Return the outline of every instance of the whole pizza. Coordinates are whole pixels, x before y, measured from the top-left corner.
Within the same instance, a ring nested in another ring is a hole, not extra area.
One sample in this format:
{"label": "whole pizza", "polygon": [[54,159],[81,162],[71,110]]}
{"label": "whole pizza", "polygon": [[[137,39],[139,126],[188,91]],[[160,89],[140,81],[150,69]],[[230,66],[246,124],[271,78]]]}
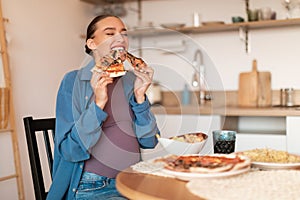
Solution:
{"label": "whole pizza", "polygon": [[191,155],[181,155],[183,156],[170,155],[162,158],[156,159],[156,162],[164,162],[164,168],[170,170],[180,172],[203,173],[215,173],[233,171],[242,169],[250,167],[251,162],[249,158],[245,156],[241,155],[231,154],[220,154],[202,155],[195,154]]}

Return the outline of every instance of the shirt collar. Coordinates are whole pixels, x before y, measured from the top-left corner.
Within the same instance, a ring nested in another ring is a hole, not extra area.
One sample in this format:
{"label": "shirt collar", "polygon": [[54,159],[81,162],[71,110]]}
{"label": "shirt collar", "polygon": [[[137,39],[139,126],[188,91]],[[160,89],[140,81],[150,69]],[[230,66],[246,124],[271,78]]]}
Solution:
{"label": "shirt collar", "polygon": [[91,60],[87,65],[80,69],[80,80],[91,80],[92,74],[91,69],[92,71],[92,69],[95,65],[95,64],[94,60]]}

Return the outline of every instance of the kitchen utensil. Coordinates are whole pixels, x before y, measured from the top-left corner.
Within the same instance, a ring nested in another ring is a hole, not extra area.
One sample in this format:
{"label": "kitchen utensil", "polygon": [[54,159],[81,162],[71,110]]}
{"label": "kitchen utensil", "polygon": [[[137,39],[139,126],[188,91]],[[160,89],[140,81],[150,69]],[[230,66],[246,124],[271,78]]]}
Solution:
{"label": "kitchen utensil", "polygon": [[246,72],[240,73],[239,80],[238,100],[238,104],[239,106],[250,107],[264,107],[271,106],[272,101],[271,80],[271,73],[269,72],[258,72],[257,69],[257,61],[253,60],[252,68],[252,72]]}

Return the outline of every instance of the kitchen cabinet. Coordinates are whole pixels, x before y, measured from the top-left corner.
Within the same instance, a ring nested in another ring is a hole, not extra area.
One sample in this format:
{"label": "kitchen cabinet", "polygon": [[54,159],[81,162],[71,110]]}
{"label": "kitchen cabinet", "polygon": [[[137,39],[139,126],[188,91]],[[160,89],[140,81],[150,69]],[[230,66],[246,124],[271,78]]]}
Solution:
{"label": "kitchen cabinet", "polygon": [[[300,122],[300,110],[296,108],[264,107],[266,108],[247,108],[230,105],[231,106],[216,106],[213,110],[210,103],[206,103],[199,106],[195,105],[185,106],[164,106],[163,109],[158,107],[153,107],[152,110],[156,115],[163,134],[169,134],[178,131],[178,126],[183,127],[183,130],[196,129],[202,130],[202,128],[210,134],[212,129],[218,129],[237,130],[237,136],[236,151],[242,151],[247,149],[260,148],[272,148],[280,150],[286,150],[291,153],[295,153],[300,154],[299,142],[300,140],[299,126]],[[191,121],[193,119],[197,119],[198,115],[199,124]],[[186,124],[182,123],[184,118],[190,122]],[[215,120],[208,120],[212,115]]]}
{"label": "kitchen cabinet", "polygon": [[[259,148],[263,148],[267,147],[281,150],[285,150],[291,153],[300,154],[300,150],[299,146],[300,136],[299,130],[300,118],[299,116],[286,116],[284,118],[285,128],[284,132],[273,131],[263,132],[259,133],[259,132],[246,133],[247,131],[240,131],[244,133],[239,133],[237,137],[237,151],[240,151],[248,149]],[[276,126],[276,123],[272,123],[268,126]]]}
{"label": "kitchen cabinet", "polygon": [[[276,117],[258,117],[252,116],[250,120],[244,119],[243,123],[252,128],[252,129],[240,127],[244,125],[227,126],[227,124],[223,124],[225,116],[211,115],[205,115],[185,114],[181,115],[173,114],[168,114],[164,115],[160,114],[155,114],[161,133],[162,137],[170,137],[176,134],[190,132],[201,131],[208,134],[209,138],[205,147],[201,152],[203,154],[211,152],[212,146],[212,131],[220,129],[231,129],[237,131],[236,147],[235,151],[240,151],[258,148],[270,148],[280,150],[285,150],[292,153],[300,154],[299,144],[295,141],[300,141],[300,136],[298,126],[300,122],[300,117],[296,116]],[[148,150],[144,156],[147,159],[157,156],[162,156],[167,154],[159,144],[155,150]],[[231,120],[238,122],[243,120],[238,118],[250,118],[248,117],[232,117]]]}
{"label": "kitchen cabinet", "polygon": [[237,152],[251,149],[260,148],[268,148],[280,150],[287,150],[286,142],[287,138],[284,134],[273,134],[255,133],[257,134],[251,133],[244,133],[238,132],[237,134],[236,143],[236,147],[235,151],[237,151]]}
{"label": "kitchen cabinet", "polygon": [[228,117],[231,118],[236,118],[235,121],[239,123],[236,124],[236,128],[234,128],[237,132],[236,151],[241,151],[258,148],[270,148],[280,150],[287,150],[287,144],[286,117],[282,117],[250,116],[252,117],[246,116],[241,116],[237,117]]}
{"label": "kitchen cabinet", "polygon": [[300,130],[299,132],[300,117],[298,116],[287,116],[286,119],[287,129],[286,133],[287,137],[287,150],[292,153],[295,153],[300,154],[300,144],[299,146],[300,138]]}

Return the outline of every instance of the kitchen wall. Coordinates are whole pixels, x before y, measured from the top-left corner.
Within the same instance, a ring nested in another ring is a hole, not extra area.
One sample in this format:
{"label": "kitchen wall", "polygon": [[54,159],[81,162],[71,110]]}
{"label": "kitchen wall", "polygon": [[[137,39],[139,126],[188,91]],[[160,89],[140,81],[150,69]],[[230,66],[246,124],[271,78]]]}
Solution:
{"label": "kitchen wall", "polygon": [[[258,63],[258,70],[263,71],[270,71],[272,74],[272,89],[278,89],[284,87],[289,87],[300,88],[300,82],[297,75],[300,71],[300,62],[298,55],[300,40],[299,36],[300,26],[288,27],[271,28],[256,30],[250,30],[249,37],[250,53],[246,53],[244,42],[240,40],[238,31],[221,32],[213,33],[192,34],[188,35],[194,42],[204,49],[210,59],[214,64],[215,69],[220,75],[220,80],[223,86],[227,90],[234,90],[238,89],[238,77],[240,72],[251,71],[252,59],[257,59]],[[201,22],[210,21],[223,21],[226,23],[231,23],[231,16],[243,16],[246,20],[245,7],[245,1],[229,0],[224,1],[220,0],[191,0],[187,1],[173,0],[165,0],[163,1],[143,2],[142,11],[142,24],[146,24],[151,21],[155,27],[165,23],[183,23],[190,27],[193,22],[193,12],[199,12]],[[281,3],[283,1],[273,0],[260,1],[258,0],[251,0],[249,5],[251,9],[266,7],[270,7],[277,12],[277,19],[285,19],[285,10]],[[167,66],[176,70],[185,69],[178,72],[184,74],[186,82],[191,80],[192,70],[185,70],[192,67],[183,66],[179,66],[178,61],[172,62],[172,59],[167,59]],[[125,18],[130,27],[138,26],[137,17],[133,14]],[[150,55],[150,62],[154,59],[159,63],[163,63],[166,58],[162,55],[154,58]],[[214,78],[215,74],[208,74],[209,82]],[[187,57],[192,59],[194,53],[190,51]],[[145,60],[149,56],[145,52]],[[160,72],[157,66],[156,73]],[[179,87],[183,89],[183,83]],[[130,6],[134,7],[135,3]],[[148,39],[153,41],[153,38]],[[210,66],[206,68],[209,70]]]}
{"label": "kitchen wall", "polygon": [[[29,115],[36,117],[52,117],[55,113],[55,99],[59,84],[65,72],[78,68],[85,57],[84,50],[84,40],[80,38],[90,20],[93,15],[91,11],[92,6],[77,0],[2,0],[3,16],[9,20],[6,26],[7,37],[9,41],[8,46],[8,51],[10,62],[15,112],[16,114],[16,123],[24,182],[25,198],[29,200],[34,199],[27,150],[22,118]],[[14,172],[13,159],[11,150],[9,134],[1,133],[0,138],[1,159],[0,160],[0,176],[9,175]],[[14,180],[9,180],[4,182],[0,182],[0,189],[1,199],[13,200],[17,198],[17,194],[16,185]]]}
{"label": "kitchen wall", "polygon": [[[29,168],[27,149],[25,141],[22,117],[29,115],[36,117],[51,117],[55,115],[55,100],[60,81],[67,71],[78,68],[86,57],[83,51],[84,41],[78,36],[84,33],[87,25],[94,13],[93,6],[76,0],[25,0],[21,1],[15,0],[2,0],[4,17],[10,19],[6,26],[6,30],[9,41],[8,48],[10,60],[17,131],[19,138],[19,142],[26,199],[33,199],[33,192]],[[169,80],[164,84],[171,90],[182,89],[183,83],[191,81],[192,69],[189,65],[193,56],[194,47],[199,45],[205,54],[205,63],[216,68],[212,73],[208,68],[210,82],[214,82],[214,76],[217,72],[217,79],[221,84],[217,84],[216,87],[223,87],[227,90],[236,90],[238,85],[238,74],[243,71],[250,71],[252,59],[257,58],[259,71],[272,71],[272,86],[274,90],[283,87],[300,87],[298,76],[300,69],[299,49],[300,43],[300,26],[296,27],[276,28],[250,31],[251,52],[247,54],[244,50],[244,43],[240,40],[238,31],[188,35],[192,45],[182,54],[187,59],[183,61],[174,55],[162,54],[156,51],[144,51],[145,60],[154,64],[156,71],[156,78],[160,81]],[[239,15],[245,17],[245,8],[244,1],[232,0],[207,0],[190,0],[184,1],[177,0],[145,1],[142,6],[142,22],[152,21],[155,26],[164,23],[178,22],[192,25],[192,12],[200,12],[202,21],[224,21],[229,23],[232,15]],[[9,136],[5,134],[0,134],[0,145],[2,152],[8,152],[1,155],[0,166],[0,175],[12,171],[12,155],[8,142]],[[279,0],[272,0],[261,1],[254,0],[250,2],[250,8],[257,8],[269,6],[278,12],[278,18],[282,18],[285,14]],[[0,193],[2,199],[17,199],[15,181],[0,182]],[[125,19],[130,29],[137,25],[137,13],[133,11],[136,7],[136,3],[129,3],[125,6],[130,9]],[[149,46],[154,39],[161,43],[161,39],[150,38],[142,41]],[[173,48],[172,40],[163,38]],[[166,75],[170,70],[174,72],[174,76]],[[132,49],[136,48],[134,39]]]}

